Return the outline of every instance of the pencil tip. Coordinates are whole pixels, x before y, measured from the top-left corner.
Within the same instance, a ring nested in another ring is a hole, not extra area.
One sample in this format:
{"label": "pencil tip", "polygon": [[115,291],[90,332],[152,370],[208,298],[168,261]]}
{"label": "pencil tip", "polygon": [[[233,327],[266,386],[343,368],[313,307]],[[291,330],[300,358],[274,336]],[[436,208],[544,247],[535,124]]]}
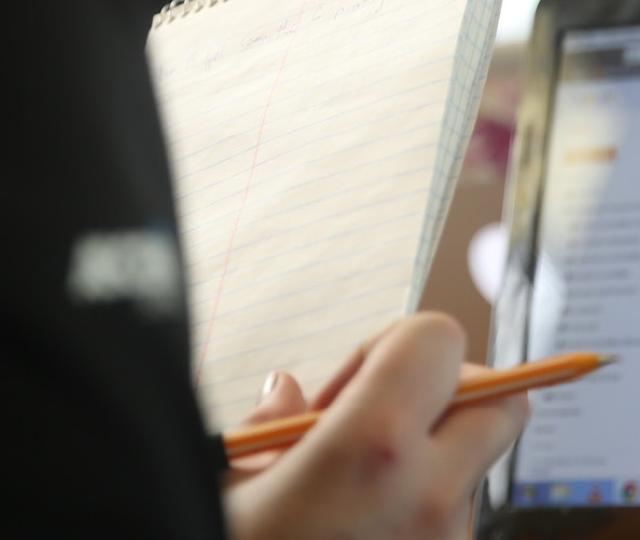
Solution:
{"label": "pencil tip", "polygon": [[601,355],[599,356],[599,360],[600,364],[605,365],[611,364],[617,362],[619,359],[618,355],[608,354],[606,355]]}

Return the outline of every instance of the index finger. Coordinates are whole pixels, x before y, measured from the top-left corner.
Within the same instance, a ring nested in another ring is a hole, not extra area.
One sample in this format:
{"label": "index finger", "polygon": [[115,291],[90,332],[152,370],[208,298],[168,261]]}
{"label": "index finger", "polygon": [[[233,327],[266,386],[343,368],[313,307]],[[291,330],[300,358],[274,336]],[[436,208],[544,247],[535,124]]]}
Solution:
{"label": "index finger", "polygon": [[379,429],[386,428],[402,430],[406,427],[416,436],[423,437],[447,407],[457,387],[465,346],[464,334],[460,327],[453,319],[439,313],[421,313],[400,321],[383,336],[371,349],[357,374],[336,400],[335,404],[327,412],[332,415],[348,415],[350,422],[355,421],[363,425]]}

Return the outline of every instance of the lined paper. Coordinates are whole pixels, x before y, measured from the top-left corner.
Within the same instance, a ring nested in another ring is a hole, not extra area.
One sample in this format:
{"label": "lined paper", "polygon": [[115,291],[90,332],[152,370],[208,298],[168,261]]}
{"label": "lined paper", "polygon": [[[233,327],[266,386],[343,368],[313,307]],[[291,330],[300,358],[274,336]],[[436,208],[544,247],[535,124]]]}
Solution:
{"label": "lined paper", "polygon": [[149,33],[148,50],[175,180],[175,191],[187,265],[193,326],[194,374],[200,401],[211,429],[236,424],[253,406],[263,379],[270,370],[285,369],[301,379],[306,392],[314,393],[359,342],[405,312],[415,302],[417,283],[423,282],[448,203],[473,114],[497,6],[495,2],[453,0],[403,1],[374,0],[258,2],[230,1],[183,14],[179,12]]}

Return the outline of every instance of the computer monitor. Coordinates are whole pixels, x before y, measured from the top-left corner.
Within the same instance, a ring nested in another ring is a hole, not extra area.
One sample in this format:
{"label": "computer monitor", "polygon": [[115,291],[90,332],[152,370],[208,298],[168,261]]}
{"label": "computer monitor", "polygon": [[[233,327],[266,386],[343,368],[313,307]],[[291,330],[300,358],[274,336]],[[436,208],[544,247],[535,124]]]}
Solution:
{"label": "computer monitor", "polygon": [[489,538],[605,538],[610,540],[640,538],[640,1],[608,1],[544,0],[538,11],[531,44],[528,85],[518,125],[518,141],[513,161],[508,206],[511,237],[503,287],[494,314],[494,341],[491,358],[496,368],[570,351],[585,350],[617,355],[616,365],[571,384],[531,392],[532,418],[514,449],[492,470],[482,495],[479,536]]}

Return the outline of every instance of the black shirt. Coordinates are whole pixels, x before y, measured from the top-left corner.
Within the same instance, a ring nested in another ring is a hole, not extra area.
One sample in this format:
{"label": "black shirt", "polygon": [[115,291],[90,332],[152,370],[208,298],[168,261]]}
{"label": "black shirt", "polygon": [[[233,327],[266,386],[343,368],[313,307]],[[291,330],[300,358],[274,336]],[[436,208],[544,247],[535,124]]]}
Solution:
{"label": "black shirt", "polygon": [[205,434],[191,384],[187,312],[169,174],[144,51],[152,14],[161,8],[159,1],[71,1],[5,3],[3,34],[10,39],[3,52],[9,66],[5,74],[5,136],[9,137],[2,197],[2,308],[0,389],[2,418],[0,425],[3,504],[0,531],[1,538],[153,538],[210,539],[223,537],[218,478],[222,460],[217,448]]}

